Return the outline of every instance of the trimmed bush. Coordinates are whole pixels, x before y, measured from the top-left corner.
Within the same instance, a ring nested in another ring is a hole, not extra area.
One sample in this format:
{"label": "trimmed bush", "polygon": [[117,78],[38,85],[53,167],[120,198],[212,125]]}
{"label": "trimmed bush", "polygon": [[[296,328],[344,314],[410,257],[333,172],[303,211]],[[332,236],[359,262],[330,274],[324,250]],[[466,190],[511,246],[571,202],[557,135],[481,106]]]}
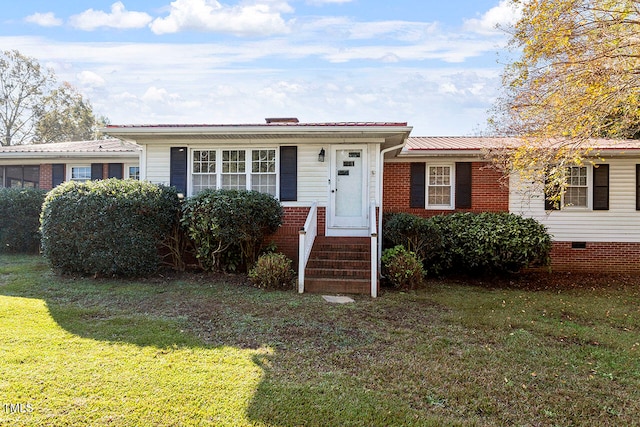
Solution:
{"label": "trimmed bush", "polygon": [[[402,245],[408,250],[414,253],[417,258],[426,266],[434,265],[434,258],[439,257],[440,252],[443,247],[443,241],[439,227],[434,224],[430,219],[426,219],[415,215],[404,213],[396,213],[388,217],[384,225],[384,237],[394,245]],[[439,271],[433,271],[435,274]]]}
{"label": "trimmed bush", "polygon": [[238,266],[251,267],[257,258],[265,237],[275,232],[282,223],[283,211],[279,202],[270,195],[254,191],[238,190],[217,190],[207,189],[190,198],[185,202],[181,222],[194,245],[197,259],[204,270],[235,270]]}
{"label": "trimmed bush", "polygon": [[158,246],[177,219],[180,205],[176,189],[133,180],[110,179],[101,181],[67,182],[50,191],[44,202],[41,219],[42,246],[44,255],[54,269],[60,272],[112,276],[139,276],[157,271],[160,261]]}
{"label": "trimmed bush", "polygon": [[382,273],[395,288],[409,290],[415,289],[421,284],[424,277],[424,272],[422,262],[416,258],[415,253],[409,251],[399,244],[393,248],[387,249],[383,252],[381,259],[382,263]]}
{"label": "trimmed bush", "polygon": [[447,215],[440,215],[429,218],[423,218],[408,214],[395,214],[385,224],[385,237],[395,244],[400,244],[409,250],[413,249],[429,273],[439,274],[451,272],[456,272],[477,274],[512,273],[533,265],[548,265],[551,246],[551,238],[544,226],[535,220],[508,213],[454,213]]}
{"label": "trimmed bush", "polygon": [[294,272],[292,268],[292,261],[283,254],[279,253],[267,253],[260,256],[249,272],[249,277],[251,281],[256,287],[264,289],[276,289],[286,290],[294,288]]}
{"label": "trimmed bush", "polygon": [[37,253],[40,245],[40,237],[39,228],[42,205],[46,195],[46,190],[23,188],[0,188],[0,252],[15,253]]}
{"label": "trimmed bush", "polygon": [[514,273],[533,265],[548,265],[551,246],[551,238],[545,227],[534,219],[508,213],[455,213],[431,218],[440,231],[443,241],[443,248],[439,256],[440,268],[444,271],[452,271],[474,273]]}

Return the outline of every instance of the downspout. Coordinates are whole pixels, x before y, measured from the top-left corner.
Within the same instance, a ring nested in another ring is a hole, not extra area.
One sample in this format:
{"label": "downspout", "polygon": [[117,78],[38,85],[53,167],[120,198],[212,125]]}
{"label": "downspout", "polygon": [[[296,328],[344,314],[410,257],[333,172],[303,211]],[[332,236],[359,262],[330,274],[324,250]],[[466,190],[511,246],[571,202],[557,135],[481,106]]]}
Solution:
{"label": "downspout", "polygon": [[381,151],[379,170],[378,178],[379,202],[380,203],[378,215],[378,249],[377,253],[378,261],[378,271],[381,271],[381,259],[383,236],[382,230],[383,228],[382,222],[383,218],[383,186],[384,164],[384,158],[385,154],[393,150],[402,149],[405,145],[404,141],[402,144],[387,148]]}

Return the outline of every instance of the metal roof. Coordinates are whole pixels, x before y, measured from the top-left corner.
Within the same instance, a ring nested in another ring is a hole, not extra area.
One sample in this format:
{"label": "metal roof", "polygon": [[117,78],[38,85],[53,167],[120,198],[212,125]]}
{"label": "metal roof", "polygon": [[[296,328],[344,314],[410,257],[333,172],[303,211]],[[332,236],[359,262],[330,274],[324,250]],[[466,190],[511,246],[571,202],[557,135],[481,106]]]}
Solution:
{"label": "metal roof", "polygon": [[118,125],[109,125],[104,128],[105,131],[120,129],[128,129],[135,128],[146,129],[181,128],[185,129],[190,128],[226,128],[230,129],[239,128],[262,128],[285,127],[406,127],[408,122],[315,122],[305,123],[292,121],[271,121],[267,123],[239,124],[140,124]]}
{"label": "metal roof", "polygon": [[0,155],[3,153],[100,153],[127,153],[136,154],[140,151],[140,147],[133,143],[113,138],[112,139],[66,142],[42,144],[29,144],[6,146],[0,146]]}
{"label": "metal roof", "polygon": [[[446,151],[482,151],[483,149],[516,147],[522,143],[522,139],[511,137],[463,137],[459,136],[441,137],[430,137],[409,137],[403,151],[405,154],[416,153],[424,153]],[[640,150],[640,140],[625,140],[599,139],[596,138],[582,142],[596,150]],[[552,147],[563,142],[558,139],[554,140],[539,141],[539,145],[543,147]]]}

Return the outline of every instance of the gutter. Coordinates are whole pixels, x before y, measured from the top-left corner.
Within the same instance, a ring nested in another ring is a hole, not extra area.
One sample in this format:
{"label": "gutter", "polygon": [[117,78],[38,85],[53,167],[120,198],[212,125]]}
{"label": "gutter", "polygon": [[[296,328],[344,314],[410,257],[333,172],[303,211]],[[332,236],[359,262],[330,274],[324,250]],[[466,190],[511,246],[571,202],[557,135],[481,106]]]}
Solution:
{"label": "gutter", "polygon": [[381,271],[381,257],[383,237],[383,231],[382,233],[383,226],[382,222],[383,218],[383,185],[384,165],[385,161],[384,160],[385,154],[394,150],[401,149],[405,146],[406,141],[401,144],[391,147],[384,149],[380,153],[380,161],[379,168],[380,172],[378,175],[379,185],[378,183],[379,199],[379,203],[380,203],[378,215],[378,249],[377,253],[378,271]]}

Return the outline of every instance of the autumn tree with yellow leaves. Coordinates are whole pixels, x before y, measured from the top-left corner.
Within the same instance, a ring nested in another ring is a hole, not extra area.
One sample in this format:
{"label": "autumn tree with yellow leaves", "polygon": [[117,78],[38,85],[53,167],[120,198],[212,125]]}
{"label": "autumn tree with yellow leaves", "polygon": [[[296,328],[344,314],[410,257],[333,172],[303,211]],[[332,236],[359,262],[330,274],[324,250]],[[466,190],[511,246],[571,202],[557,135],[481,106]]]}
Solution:
{"label": "autumn tree with yellow leaves", "polygon": [[510,49],[520,57],[505,68],[503,75],[503,93],[496,103],[490,120],[494,133],[504,136],[512,136],[520,139],[506,150],[492,150],[493,159],[506,171],[521,171],[527,180],[540,179],[543,174],[547,177],[548,188],[562,188],[566,166],[580,164],[598,153],[594,148],[594,138],[628,139],[640,137],[640,0],[511,0],[513,6],[522,9],[521,17],[511,31]]}

